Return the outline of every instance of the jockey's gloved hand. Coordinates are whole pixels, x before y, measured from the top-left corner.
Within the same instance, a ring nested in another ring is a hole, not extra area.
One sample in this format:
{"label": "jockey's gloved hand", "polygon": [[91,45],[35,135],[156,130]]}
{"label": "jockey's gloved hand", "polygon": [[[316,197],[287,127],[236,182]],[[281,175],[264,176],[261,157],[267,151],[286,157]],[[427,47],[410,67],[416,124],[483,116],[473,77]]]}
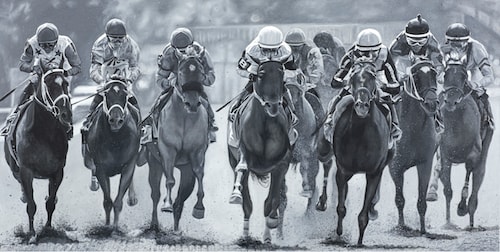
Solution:
{"label": "jockey's gloved hand", "polygon": [[478,97],[481,97],[484,93],[485,95],[485,91],[486,91],[484,87],[477,85],[479,86],[477,86],[473,89],[475,93],[476,93]]}
{"label": "jockey's gloved hand", "polygon": [[249,75],[249,80],[252,82],[256,82],[257,80],[257,75],[255,75],[251,73]]}
{"label": "jockey's gloved hand", "polygon": [[36,73],[38,75],[42,75],[42,70],[40,66],[41,65],[34,65],[32,68],[32,72]]}
{"label": "jockey's gloved hand", "polygon": [[334,88],[341,88],[345,85],[342,84],[344,83],[337,80],[334,78],[331,83],[331,87]]}

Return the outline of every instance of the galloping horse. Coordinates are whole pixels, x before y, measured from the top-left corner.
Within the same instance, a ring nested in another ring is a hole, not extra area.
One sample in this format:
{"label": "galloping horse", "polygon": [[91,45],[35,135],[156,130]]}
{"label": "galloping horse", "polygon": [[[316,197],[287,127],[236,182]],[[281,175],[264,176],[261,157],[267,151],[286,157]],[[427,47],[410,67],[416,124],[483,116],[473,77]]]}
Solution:
{"label": "galloping horse", "polygon": [[57,199],[56,195],[63,178],[63,169],[66,163],[68,145],[67,132],[72,128],[72,116],[70,99],[68,93],[68,81],[64,78],[62,69],[53,69],[42,75],[40,82],[35,88],[34,95],[24,104],[20,106],[18,123],[13,123],[5,141],[4,148],[6,160],[12,171],[14,176],[22,186],[23,196],[23,201],[27,201],[27,211],[29,219],[29,234],[32,240],[35,236],[35,232],[33,224],[36,206],[33,196],[33,179],[49,179],[49,194],[46,199],[47,221],[45,227],[51,227],[52,219]]}
{"label": "galloping horse", "polygon": [[[446,221],[450,225],[450,203],[452,196],[452,191],[450,177],[452,163],[465,163],[466,173],[466,177],[464,186],[462,190],[461,199],[457,209],[457,215],[462,216],[469,214],[470,228],[474,228],[474,214],[477,208],[478,200],[478,192],[484,177],[488,151],[492,138],[493,130],[486,125],[481,124],[480,113],[477,105],[471,96],[472,90],[467,91],[466,83],[468,78],[466,67],[462,64],[448,64],[445,74],[443,97],[444,103],[441,108],[445,127],[440,143],[441,165],[440,179],[444,186],[443,190],[446,198]],[[469,181],[471,173],[473,176],[472,192],[467,203]]]}
{"label": "galloping horse", "polygon": [[264,214],[266,221],[266,225],[264,233],[264,241],[270,243],[271,239],[270,229],[278,227],[282,222],[286,205],[286,191],[285,178],[292,156],[292,147],[289,140],[288,132],[291,123],[286,114],[282,104],[284,89],[284,67],[280,62],[268,61],[258,65],[257,80],[254,84],[254,91],[240,107],[239,116],[234,123],[235,134],[240,136],[239,148],[228,145],[228,151],[230,164],[235,173],[235,187],[229,203],[242,203],[244,215],[244,221],[243,238],[249,238],[249,220],[253,209],[248,186],[249,174],[255,175],[260,179],[266,180],[270,174],[270,189],[264,205]]}
{"label": "galloping horse", "polygon": [[300,162],[300,171],[303,180],[300,195],[304,197],[308,198],[307,211],[311,210],[313,196],[316,191],[316,180],[319,170],[319,164],[317,148],[317,135],[313,134],[325,113],[318,97],[307,91],[303,79],[298,75],[287,79],[285,85],[291,94],[295,109],[295,113],[298,119],[298,123],[295,127],[299,133],[293,149],[292,166],[297,166]]}
{"label": "galloping horse", "polygon": [[393,151],[389,149],[390,130],[388,120],[377,104],[376,73],[375,67],[369,63],[358,63],[353,66],[349,83],[352,88],[354,101],[348,105],[336,124],[333,139],[333,149],[336,159],[337,168],[336,179],[338,190],[338,201],[337,212],[338,216],[337,235],[341,236],[343,229],[342,223],[346,213],[345,201],[348,189],[348,182],[355,173],[366,173],[366,191],[362,211],[358,214],[359,234],[358,245],[362,244],[364,232],[369,220],[369,212],[375,195],[381,179],[383,170],[392,157]]}
{"label": "galloping horse", "polygon": [[399,215],[398,227],[405,227],[403,209],[404,211],[405,200],[403,195],[404,173],[413,166],[417,166],[418,176],[418,199],[417,206],[420,218],[420,232],[425,234],[425,216],[427,205],[425,198],[427,190],[432,167],[433,157],[437,147],[437,136],[435,128],[434,117],[438,108],[436,72],[431,61],[417,61],[411,68],[411,74],[405,83],[402,95],[402,101],[396,107],[400,121],[400,126],[403,133],[401,139],[396,145],[396,153],[389,165],[391,175],[396,187],[396,193],[395,200]]}
{"label": "galloping horse", "polygon": [[[174,87],[172,95],[160,113],[158,121],[159,129],[158,150],[148,149],[147,159],[149,166],[149,183],[152,191],[151,196],[153,203],[151,226],[155,231],[159,229],[157,210],[157,206],[160,199],[160,184],[163,173],[166,177],[166,194],[162,211],[173,212],[174,220],[174,230],[179,230],[179,224],[185,201],[193,191],[196,178],[198,183],[197,202],[193,209],[192,216],[198,219],[204,218],[205,208],[203,204],[204,192],[203,182],[205,161],[205,156],[208,146],[208,114],[202,103],[202,97],[204,74],[203,65],[199,56],[179,55],[177,83]],[[171,195],[175,184],[174,167],[178,168],[181,174],[178,192],[173,207]]]}
{"label": "galloping horse", "polygon": [[[88,168],[95,165],[96,176],[102,188],[104,197],[103,204],[106,216],[106,225],[110,225],[110,213],[113,208],[114,212],[114,220],[113,225],[116,230],[123,205],[123,198],[127,190],[129,190],[129,205],[134,205],[138,202],[135,198],[135,193],[130,192],[139,146],[140,132],[138,126],[140,119],[140,114],[137,108],[128,102],[128,97],[131,95],[127,89],[127,84],[121,80],[110,80],[105,86],[103,91],[103,101],[99,106],[92,119],[92,123],[89,129],[87,141],[88,145],[88,150],[86,159],[91,161],[85,164]],[[114,201],[110,197],[110,177],[114,176],[120,174],[120,180],[118,192]]]}

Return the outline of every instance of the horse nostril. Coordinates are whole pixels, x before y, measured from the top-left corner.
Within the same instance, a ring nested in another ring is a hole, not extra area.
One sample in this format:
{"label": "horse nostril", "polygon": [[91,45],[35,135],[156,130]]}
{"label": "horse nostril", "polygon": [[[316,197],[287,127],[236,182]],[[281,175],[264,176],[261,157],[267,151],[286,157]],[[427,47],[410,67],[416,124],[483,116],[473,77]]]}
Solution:
{"label": "horse nostril", "polygon": [[119,119],[118,122],[118,124],[123,124],[124,122],[124,120],[123,119]]}
{"label": "horse nostril", "polygon": [[114,124],[116,120],[114,118],[110,118],[109,121],[111,124]]}
{"label": "horse nostril", "polygon": [[184,105],[189,107],[190,106],[189,102],[184,102]]}
{"label": "horse nostril", "polygon": [[199,102],[198,101],[197,106],[200,106],[201,104],[201,102]]}

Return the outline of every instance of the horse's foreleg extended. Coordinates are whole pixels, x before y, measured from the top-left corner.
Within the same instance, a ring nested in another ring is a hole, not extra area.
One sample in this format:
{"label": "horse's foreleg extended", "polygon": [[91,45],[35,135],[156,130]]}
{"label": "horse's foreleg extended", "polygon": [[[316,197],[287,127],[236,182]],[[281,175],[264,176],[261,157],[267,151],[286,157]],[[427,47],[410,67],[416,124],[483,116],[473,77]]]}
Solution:
{"label": "horse's foreleg extended", "polygon": [[242,186],[242,200],[243,198],[242,206],[244,214],[243,231],[243,238],[246,238],[245,239],[249,237],[249,220],[251,215],[253,211],[253,203],[251,199],[249,190],[248,185],[248,180],[249,176],[248,173],[244,173],[242,180],[241,178],[242,184],[246,186]]}
{"label": "horse's foreleg extended", "polygon": [[438,198],[438,194],[437,189],[438,191],[439,180],[441,169],[441,160],[440,162],[441,157],[439,147],[436,152],[436,163],[432,170],[432,175],[429,184],[429,186],[426,198],[427,201],[436,201]]}
{"label": "horse's foreleg extended", "polygon": [[425,162],[421,164],[417,165],[418,179],[418,194],[417,209],[419,214],[420,220],[420,231],[422,234],[426,233],[425,220],[425,216],[427,208],[427,203],[426,198],[430,175],[432,168],[432,159],[430,159]]}
{"label": "horse's foreleg extended", "polygon": [[197,197],[197,201],[193,209],[193,210],[192,214],[194,218],[200,219],[204,218],[205,208],[203,203],[204,195],[203,179],[204,175],[205,158],[204,157],[205,151],[203,151],[197,155],[191,161],[193,165],[193,170],[194,174],[196,177],[198,186]]}
{"label": "horse's foreleg extended", "polygon": [[125,168],[122,171],[120,178],[120,180],[118,192],[113,205],[114,213],[114,222],[113,224],[115,228],[118,228],[119,216],[122,210],[123,206],[123,199],[126,192],[129,188],[132,182],[135,168],[135,159],[133,162],[129,162]]}
{"label": "horse's foreleg extended", "polygon": [[163,201],[163,204],[161,208],[161,211],[166,212],[173,212],[172,193],[172,188],[174,187],[176,180],[175,182],[174,171],[174,163],[175,157],[176,156],[171,153],[166,153],[163,157],[163,166],[164,172],[166,179],[166,195]]}
{"label": "horse's foreleg extended", "polygon": [[472,173],[473,165],[467,161],[466,166],[466,177],[464,183],[464,185],[461,192],[461,200],[457,208],[457,215],[461,216],[465,216],[468,212],[467,199],[469,195],[469,186],[470,176]]}
{"label": "horse's foreleg extended", "polygon": [[193,173],[193,167],[188,166],[180,167],[181,171],[180,183],[179,184],[178,194],[175,201],[173,205],[174,229],[175,231],[179,230],[179,224],[183,209],[184,203],[193,191],[195,182],[195,177]]}
{"label": "horse's foreleg extended", "polygon": [[35,233],[34,226],[33,221],[34,223],[34,216],[37,208],[34,200],[33,193],[33,176],[32,171],[26,168],[20,168],[20,179],[23,190],[26,197],[27,202],[27,206],[26,208],[29,219],[29,235],[34,237]]}
{"label": "horse's foreleg extended", "polygon": [[110,179],[102,172],[97,172],[96,174],[98,181],[101,186],[103,194],[103,205],[105,212],[105,219],[106,217],[105,223],[107,226],[110,225],[110,214],[113,207],[113,202],[110,196]]}
{"label": "horse's foreleg extended", "polygon": [[62,181],[63,177],[63,168],[59,168],[57,173],[55,177],[49,179],[49,196],[46,201],[47,221],[45,226],[47,227],[51,227],[52,220],[52,216],[55,209],[57,193],[59,187]]}
{"label": "horse's foreleg extended", "polygon": [[450,205],[453,193],[453,191],[451,185],[451,162],[448,160],[443,156],[441,158],[441,165],[442,169],[440,173],[440,179],[443,184],[443,192],[445,196],[446,200],[446,220],[447,224],[451,224],[450,213]]}
{"label": "horse's foreleg extended", "polygon": [[238,164],[235,169],[235,175],[236,175],[232,193],[230,197],[229,203],[232,204],[241,204],[242,202],[242,179],[244,175],[248,170],[248,169],[245,157],[241,151],[240,152],[240,160]]}
{"label": "horse's foreleg extended", "polygon": [[328,200],[327,191],[328,179],[330,170],[333,164],[333,160],[331,159],[326,162],[323,163],[323,168],[324,172],[323,177],[323,186],[322,193],[317,204],[316,205],[316,209],[319,211],[325,211],[327,208],[327,198]]}
{"label": "horse's foreleg extended", "polygon": [[[469,205],[468,209],[469,217],[470,225],[469,223],[470,228],[474,228],[474,215],[477,208],[478,202],[478,192],[481,185],[483,181],[485,173],[485,163],[482,163],[476,168],[473,173],[473,177],[472,190],[469,200]],[[481,161],[485,162],[485,160]]]}
{"label": "horse's foreleg extended", "polygon": [[367,182],[364,202],[362,210],[358,216],[359,236],[358,241],[358,245],[362,245],[365,230],[369,222],[368,213],[372,204],[375,195],[379,189],[379,186],[382,175],[382,171],[378,174],[372,175],[366,175]]}
{"label": "horse's foreleg extended", "polygon": [[149,176],[148,178],[151,190],[151,198],[153,203],[152,210],[153,208],[151,222],[150,226],[153,231],[159,231],[159,226],[157,209],[161,194],[160,189],[161,181],[163,173],[161,168],[161,164],[156,160],[150,160],[154,158],[148,158],[149,170]]}
{"label": "horse's foreleg extended", "polygon": [[135,206],[138,202],[137,196],[136,195],[134,183],[133,179],[132,177],[128,190],[128,197],[127,204],[130,206]]}
{"label": "horse's foreleg extended", "polygon": [[398,225],[401,229],[405,226],[404,213],[405,200],[403,192],[404,180],[404,176],[403,167],[401,167],[396,163],[392,163],[390,169],[390,173],[393,181],[395,185],[395,203],[397,207],[398,211]]}
{"label": "horse's foreleg extended", "polygon": [[345,202],[348,190],[348,180],[353,176],[344,174],[338,167],[336,175],[336,179],[338,194],[337,215],[338,215],[337,222],[337,227],[336,232],[338,236],[341,236],[343,232],[343,220],[346,214],[346,211]]}

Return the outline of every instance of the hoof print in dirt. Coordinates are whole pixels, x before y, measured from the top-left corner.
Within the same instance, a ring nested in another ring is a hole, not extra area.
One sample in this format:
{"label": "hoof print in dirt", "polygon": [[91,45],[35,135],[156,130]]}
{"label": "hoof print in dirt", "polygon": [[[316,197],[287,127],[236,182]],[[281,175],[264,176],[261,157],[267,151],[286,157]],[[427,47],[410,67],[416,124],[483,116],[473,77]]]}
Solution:
{"label": "hoof print in dirt", "polygon": [[297,246],[280,246],[273,244],[268,243],[264,243],[257,239],[252,237],[241,237],[234,243],[237,245],[248,250],[259,250],[263,251],[265,250],[274,251],[279,250],[290,251],[303,250],[307,250],[307,248]]}
{"label": "hoof print in dirt", "polygon": [[57,230],[51,227],[44,227],[40,232],[34,236],[30,232],[26,233],[21,229],[17,229],[15,232],[15,236],[21,239],[21,244],[31,244],[48,243],[61,244],[74,243],[78,243],[79,241],[71,238],[67,236],[66,232],[61,230]]}
{"label": "hoof print in dirt", "polygon": [[210,241],[205,241],[190,237],[182,235],[183,234],[179,232],[169,231],[165,231],[167,232],[162,232],[158,233],[156,237],[156,241],[157,245],[173,245],[194,246],[207,246],[214,245],[214,242]]}

